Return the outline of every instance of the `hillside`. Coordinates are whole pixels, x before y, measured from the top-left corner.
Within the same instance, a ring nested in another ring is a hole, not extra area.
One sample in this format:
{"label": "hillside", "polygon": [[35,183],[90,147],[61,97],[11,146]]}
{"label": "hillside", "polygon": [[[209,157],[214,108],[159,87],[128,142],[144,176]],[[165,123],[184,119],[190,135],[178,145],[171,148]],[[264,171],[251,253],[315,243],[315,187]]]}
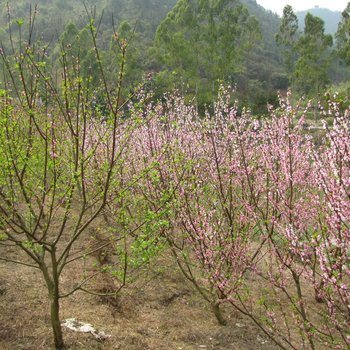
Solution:
{"label": "hillside", "polygon": [[[25,18],[29,17],[30,7],[34,8],[37,3],[37,10],[36,20],[38,32],[42,34],[44,39],[47,41],[55,40],[64,29],[67,23],[72,22],[79,27],[85,26],[88,16],[87,12],[91,13],[95,12],[98,17],[102,15],[102,28],[105,30],[110,28],[112,16],[114,18],[116,27],[122,21],[129,21],[132,25],[136,25],[136,31],[146,33],[148,38],[152,38],[160,22],[165,18],[167,14],[176,4],[178,0],[101,0],[97,3],[91,0],[84,1],[76,0],[39,0],[34,3],[28,0],[12,0],[9,7],[12,22],[19,18]],[[263,36],[264,43],[270,51],[276,51],[276,47],[274,41],[274,34],[278,30],[279,20],[278,16],[266,10],[261,6],[257,4],[255,0],[242,0],[241,3],[248,8],[250,13],[256,17],[260,23]],[[4,36],[8,26],[8,12],[7,1],[0,0],[2,11],[0,15],[0,26],[2,29],[1,35]]]}
{"label": "hillside", "polygon": [[[37,3],[37,14],[36,18],[37,30],[45,41],[49,41],[56,40],[65,27],[69,22],[73,22],[80,28],[85,25],[89,16],[88,14],[95,13],[98,19],[102,15],[101,24],[101,29],[111,28],[113,16],[116,27],[124,20],[130,21],[133,25],[137,23],[137,30],[144,32],[147,38],[151,39],[158,24],[165,16],[168,11],[174,6],[177,0],[101,0],[97,3],[91,0],[84,1],[76,0],[38,0],[34,2],[26,0],[12,0],[9,7],[12,20],[29,17],[30,7],[34,8]],[[7,1],[1,0],[0,3],[2,10],[0,18],[0,25],[3,29],[0,35],[4,36],[8,23],[8,12]]]}
{"label": "hillside", "polygon": [[[162,63],[165,53],[154,42],[155,34],[175,5],[184,1],[168,0],[101,0],[96,4],[93,0],[89,0],[84,3],[79,0],[39,0],[37,8],[35,38],[39,38],[50,45],[54,54],[53,59],[57,61],[59,49],[57,45],[57,39],[64,37],[71,37],[71,44],[83,47],[85,45],[82,41],[86,35],[83,30],[91,16],[95,16],[99,24],[100,45],[106,52],[107,57],[111,55],[111,39],[114,29],[129,41],[128,65],[127,69],[128,83],[138,82],[149,71],[156,73],[164,71],[175,71],[181,64],[182,57],[175,65],[166,65]],[[280,18],[258,5],[255,0],[242,0],[241,4],[247,8],[248,12],[243,15],[255,21],[255,38],[246,52],[239,66],[230,68],[221,75],[217,72],[208,73],[213,65],[209,63],[206,68],[201,68],[201,77],[196,85],[219,79],[237,86],[244,102],[264,106],[277,89],[285,89],[287,82],[282,64],[280,51],[276,46],[274,38],[279,26]],[[21,18],[25,19],[22,29],[24,38],[28,28],[26,20],[30,12],[30,2],[26,0],[13,0],[10,5],[11,31],[18,33],[17,19]],[[241,47],[245,46],[245,38],[235,43],[237,56],[230,56],[225,48],[227,44],[223,44],[222,52],[217,51],[217,57],[213,61],[220,62],[218,67],[227,67],[238,62],[237,57],[242,55]],[[8,10],[5,1],[0,1],[3,9],[0,18],[0,39],[10,52],[8,18]],[[157,87],[160,93],[178,86],[174,85],[173,77],[167,74],[166,79],[161,81],[157,80]],[[226,5],[215,15],[219,18],[229,17],[225,11],[230,11],[231,7],[239,6],[240,1],[225,1]],[[212,101],[212,95],[216,96],[216,91],[210,88],[210,93],[200,99],[206,102]],[[184,72],[177,76],[178,81],[182,81],[184,75],[190,76],[193,72],[184,67]],[[175,32],[171,28],[168,42],[169,48],[174,44]],[[210,46],[210,31],[207,27],[209,36],[204,38],[200,47]],[[247,25],[238,21],[235,25],[239,31]],[[218,38],[222,38],[227,28],[221,27]],[[183,55],[183,50],[174,49],[175,54]],[[81,38],[77,42],[74,38],[78,33]],[[227,43],[232,41],[227,33]],[[186,30],[179,25],[180,32]],[[199,1],[194,1],[190,4],[195,4]]]}
{"label": "hillside", "polygon": [[[239,92],[241,101],[254,107],[254,111],[259,112],[264,110],[267,102],[272,103],[276,98],[276,90],[287,90],[288,82],[282,57],[282,48],[277,47],[275,37],[280,25],[280,17],[258,5],[255,0],[221,1],[224,5],[214,16],[218,24],[226,15],[225,12],[241,4],[248,9],[248,15],[257,22],[251,28],[255,34],[248,38],[249,44],[243,37],[234,44],[236,52],[228,53],[227,47],[235,41],[229,38],[228,27],[217,28],[217,39],[210,33],[213,29],[208,28],[206,20],[201,23],[205,26],[195,33],[190,21],[187,28],[181,24],[176,28],[168,27],[169,35],[166,40],[167,50],[158,45],[155,39],[157,32],[169,14],[173,13],[176,6],[183,12],[182,3],[192,6],[197,6],[198,0],[185,1],[179,0],[102,0],[97,3],[91,0],[84,2],[77,0],[39,0],[35,17],[36,28],[33,37],[51,45],[49,51],[53,54],[53,62],[58,59],[59,48],[57,44],[58,39],[67,36],[68,24],[74,24],[73,33],[84,38],[83,30],[91,16],[95,16],[99,24],[100,47],[106,52],[106,57],[111,56],[111,40],[114,30],[127,39],[129,44],[127,75],[127,84],[138,83],[149,72],[153,72],[158,96],[168,90],[190,86],[189,98],[195,94],[204,104],[208,104],[216,94],[217,88],[212,89],[218,80],[236,86]],[[30,0],[13,0],[8,8],[5,0],[1,0],[2,10],[0,17],[0,42],[11,51],[8,40],[10,27],[13,34],[18,34],[17,20],[23,17],[22,37],[26,37],[28,30],[27,20],[30,12]],[[342,13],[316,7],[309,10],[313,15],[321,17],[325,23],[325,31],[334,35]],[[200,53],[202,48],[204,52],[211,52],[212,56],[205,66],[199,67],[205,58],[195,58],[193,54]],[[189,46],[189,50],[186,54],[184,50],[191,35],[203,37],[200,41],[196,40]],[[345,75],[337,73],[339,64],[335,64],[331,71],[333,81],[339,81],[335,77]],[[227,40],[218,48],[210,44],[210,40],[217,41],[227,35]],[[299,24],[302,28],[307,11],[297,12]],[[244,21],[236,23],[238,34],[249,23]],[[187,39],[178,48],[175,40],[182,36]],[[172,50],[171,56],[173,63],[163,61]],[[193,45],[200,44],[194,51]],[[11,26],[7,26],[9,17]],[[80,41],[79,45],[86,45]],[[192,69],[188,66],[192,62]],[[229,19],[227,23],[233,23]],[[235,33],[234,27],[231,33]],[[217,68],[213,68],[217,62]]]}

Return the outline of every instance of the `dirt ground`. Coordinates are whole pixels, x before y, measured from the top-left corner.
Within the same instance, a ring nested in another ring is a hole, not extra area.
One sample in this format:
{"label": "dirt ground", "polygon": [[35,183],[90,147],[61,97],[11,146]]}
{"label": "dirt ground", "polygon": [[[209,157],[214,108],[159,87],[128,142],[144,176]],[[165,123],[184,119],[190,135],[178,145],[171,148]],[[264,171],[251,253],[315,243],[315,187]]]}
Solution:
{"label": "dirt ground", "polygon": [[[69,350],[88,349],[163,350],[179,350],[210,349],[221,350],[276,349],[277,347],[269,340],[249,320],[229,309],[224,310],[228,325],[219,326],[209,307],[193,290],[176,268],[171,260],[163,257],[154,268],[150,267],[148,273],[136,283],[122,290],[117,299],[104,297],[78,292],[61,301],[61,319],[74,318],[78,321],[90,323],[98,330],[111,335],[107,340],[96,340],[91,333],[77,333],[64,327],[64,338]],[[40,350],[53,348],[49,313],[45,288],[39,271],[20,265],[16,265],[0,261],[0,350]],[[61,282],[63,289],[69,288],[80,278],[81,266],[72,264],[63,276]],[[102,289],[106,281],[96,280],[96,285]]]}

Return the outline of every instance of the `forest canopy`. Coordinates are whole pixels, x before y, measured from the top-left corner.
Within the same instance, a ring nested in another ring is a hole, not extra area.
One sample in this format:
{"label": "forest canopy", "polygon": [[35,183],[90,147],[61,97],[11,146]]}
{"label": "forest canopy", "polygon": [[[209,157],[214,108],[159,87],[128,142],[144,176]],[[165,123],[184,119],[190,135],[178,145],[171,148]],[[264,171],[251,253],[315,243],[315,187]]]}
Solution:
{"label": "forest canopy", "polygon": [[[100,84],[94,65],[93,53],[87,51],[87,19],[92,16],[96,18],[98,31],[99,45],[103,52],[103,60],[112,66],[119,63],[112,37],[117,33],[129,43],[126,70],[126,81],[131,90],[147,76],[152,75],[152,88],[158,98],[165,92],[176,89],[182,92],[190,102],[194,99],[200,108],[211,105],[216,96],[220,84],[226,84],[234,89],[242,104],[246,104],[259,113],[265,113],[267,103],[276,103],[278,90],[286,91],[289,86],[300,94],[314,95],[320,93],[332,84],[346,81],[348,76],[346,68],[347,61],[347,10],[343,13],[338,31],[334,37],[324,33],[325,24],[319,17],[309,14],[303,16],[300,24],[291,7],[288,11],[296,18],[287,18],[287,12],[281,18],[258,5],[254,0],[168,0],[164,1],[156,0],[101,0],[97,5],[92,1],[39,1],[37,6],[26,0],[16,0],[2,7],[0,22],[0,39],[4,48],[10,53],[9,32],[13,33],[13,39],[17,41],[15,33],[20,30],[23,39],[28,33],[29,18],[35,19],[33,38],[48,44],[47,52],[50,56],[52,69],[58,66],[60,46],[70,44],[74,49],[68,50],[73,57],[79,55],[85,76],[91,78],[91,84],[96,87]],[[294,33],[286,32],[288,26],[294,26]]]}

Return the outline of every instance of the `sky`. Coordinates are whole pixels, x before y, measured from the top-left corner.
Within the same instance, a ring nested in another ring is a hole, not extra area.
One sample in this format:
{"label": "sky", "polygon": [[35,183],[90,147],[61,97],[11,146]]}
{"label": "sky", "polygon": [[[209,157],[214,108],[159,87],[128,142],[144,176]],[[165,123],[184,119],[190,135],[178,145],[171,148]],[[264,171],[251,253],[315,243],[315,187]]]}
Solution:
{"label": "sky", "polygon": [[313,8],[317,6],[324,8],[327,8],[334,11],[343,11],[346,7],[349,0],[282,0],[284,1],[276,0],[256,0],[258,4],[262,6],[267,9],[279,14],[282,15],[284,6],[288,4],[292,6],[294,12]]}

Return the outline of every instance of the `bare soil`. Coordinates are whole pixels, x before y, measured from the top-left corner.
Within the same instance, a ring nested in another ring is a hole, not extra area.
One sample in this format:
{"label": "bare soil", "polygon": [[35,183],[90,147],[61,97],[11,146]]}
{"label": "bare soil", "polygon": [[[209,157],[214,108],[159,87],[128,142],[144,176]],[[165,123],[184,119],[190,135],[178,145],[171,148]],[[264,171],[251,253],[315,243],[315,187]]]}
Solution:
{"label": "bare soil", "polygon": [[[83,349],[172,350],[214,349],[219,350],[272,350],[277,348],[262,332],[247,319],[229,308],[224,311],[228,324],[224,326],[219,326],[209,307],[191,287],[178,270],[171,259],[164,256],[147,269],[149,270],[138,280],[125,288],[116,297],[102,297],[79,292],[61,300],[61,319],[74,318],[79,321],[90,323],[98,330],[108,333],[111,337],[105,340],[96,340],[91,333],[77,333],[64,327],[64,338],[68,349],[73,350]],[[39,270],[0,261],[0,350],[40,350],[53,348],[48,305],[46,290]],[[86,262],[81,261],[68,267],[60,283],[63,290],[67,290],[80,280],[82,268]],[[96,279],[94,283],[97,290],[108,290],[112,282],[103,276]],[[13,251],[9,253],[13,256],[19,252]]]}

